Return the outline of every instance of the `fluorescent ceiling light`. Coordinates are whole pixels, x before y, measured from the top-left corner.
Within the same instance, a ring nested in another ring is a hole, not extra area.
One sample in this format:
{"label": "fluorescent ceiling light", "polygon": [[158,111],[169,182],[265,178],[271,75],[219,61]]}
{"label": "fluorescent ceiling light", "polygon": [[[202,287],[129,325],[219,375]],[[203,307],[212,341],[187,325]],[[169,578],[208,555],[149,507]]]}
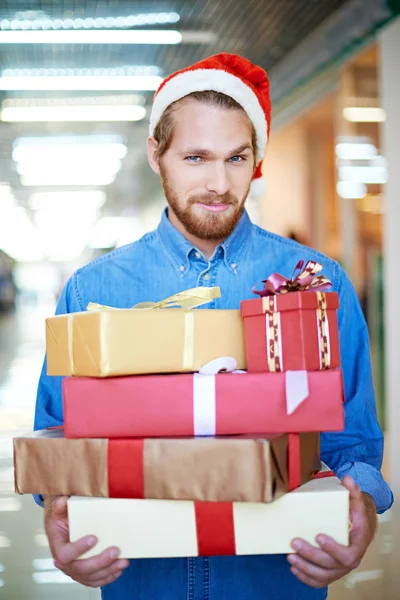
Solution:
{"label": "fluorescent ceiling light", "polygon": [[164,79],[159,76],[117,76],[54,76],[0,77],[0,90],[5,91],[153,91],[157,89]]}
{"label": "fluorescent ceiling light", "polygon": [[47,30],[43,31],[25,30],[4,30],[0,31],[0,44],[120,44],[129,44],[133,45],[140,44],[174,45],[182,43],[182,35],[178,30],[98,30],[94,29],[88,30]]}
{"label": "fluorescent ceiling light", "polygon": [[35,535],[34,537],[34,541],[37,546],[42,547],[48,547],[49,545],[48,539],[46,534],[42,531],[38,531]]}
{"label": "fluorescent ceiling light", "polygon": [[3,101],[2,108],[39,107],[52,107],[65,106],[69,107],[92,106],[129,106],[136,105],[143,106],[147,103],[144,95],[134,94],[125,94],[124,94],[79,96],[54,97],[50,98],[8,98]]}
{"label": "fluorescent ceiling light", "polygon": [[161,74],[161,69],[154,65],[123,65],[125,66],[113,67],[89,68],[51,68],[13,69],[4,69],[1,74],[4,77],[17,77],[58,76],[130,76],[155,76]]}
{"label": "fluorescent ceiling light", "polygon": [[0,113],[0,119],[4,122],[135,122],[144,119],[146,115],[146,109],[142,106],[134,106],[123,105],[121,106],[49,106],[15,107],[3,108]]}
{"label": "fluorescent ceiling light", "polygon": [[338,181],[336,188],[338,196],[344,199],[358,199],[362,198],[366,195],[367,191],[367,186],[363,183],[356,183],[348,181]]}
{"label": "fluorescent ceiling light", "polygon": [[348,166],[339,168],[339,179],[347,182],[371,184],[385,184],[388,180],[388,176],[387,169],[383,167],[365,166]]}
{"label": "fluorescent ceiling light", "polygon": [[144,234],[143,227],[138,218],[120,217],[103,217],[94,225],[89,235],[88,243],[88,247],[93,248],[110,248],[135,241]]}
{"label": "fluorescent ceiling light", "polygon": [[25,209],[21,207],[14,207],[8,211],[6,217],[0,219],[0,248],[17,261],[24,262],[41,260],[43,257],[43,251],[42,242],[35,226],[29,218]]}
{"label": "fluorescent ceiling light", "polygon": [[47,571],[33,572],[32,577],[34,583],[39,584],[75,584],[76,582],[68,576],[61,571],[57,570],[50,570],[52,571]]}
{"label": "fluorescent ceiling light", "polygon": [[345,119],[351,122],[384,122],[386,119],[386,114],[385,110],[379,107],[347,107],[343,109],[343,115]]}
{"label": "fluorescent ceiling light", "polygon": [[51,558],[40,558],[38,559],[34,559],[32,562],[33,569],[36,571],[46,571],[55,570],[56,568],[54,565],[54,560]]}
{"label": "fluorescent ceiling light", "polygon": [[77,209],[88,206],[92,209],[99,209],[106,203],[106,194],[102,191],[89,191],[67,192],[59,191],[61,192],[49,192],[35,193],[30,196],[28,202],[30,208],[34,210],[40,210],[51,209],[60,210],[76,208]]}
{"label": "fluorescent ceiling light", "polygon": [[12,155],[14,161],[19,162],[40,160],[53,162],[56,161],[66,161],[71,160],[95,163],[96,161],[117,160],[123,159],[127,153],[127,147],[118,136],[70,136],[50,137],[43,138],[19,138],[14,142]]}
{"label": "fluorescent ceiling light", "polygon": [[75,176],[66,174],[63,178],[55,177],[50,173],[39,176],[34,175],[21,177],[21,184],[26,187],[95,187],[99,186],[100,187],[112,184],[115,180],[117,174],[103,174],[97,171],[93,173],[84,173],[81,175]]}
{"label": "fluorescent ceiling light", "polygon": [[336,154],[338,158],[348,160],[368,160],[376,156],[377,156],[377,148],[371,143],[344,142],[336,144]]}
{"label": "fluorescent ceiling light", "polygon": [[97,146],[101,145],[108,146],[124,143],[124,137],[120,135],[106,134],[93,134],[91,135],[68,135],[42,136],[38,137],[34,136],[16,138],[13,145],[14,148],[31,147],[47,147],[56,145],[69,146],[83,145],[88,146]]}
{"label": "fluorescent ceiling light", "polygon": [[21,510],[22,508],[22,504],[20,500],[18,498],[14,497],[1,497],[0,504],[0,512],[17,512]]}
{"label": "fluorescent ceiling light", "polygon": [[0,549],[4,548],[8,548],[11,547],[12,543],[10,539],[5,535],[1,533],[0,534]]}
{"label": "fluorescent ceiling light", "polygon": [[51,19],[43,14],[38,15],[36,19],[28,18],[24,18],[24,15],[17,15],[19,17],[11,20],[6,19],[0,20],[0,27],[3,31],[11,29],[15,30],[46,29],[79,29],[83,28],[87,29],[100,28],[119,28],[158,24],[177,23],[180,19],[179,13],[173,12],[160,12],[158,13],[147,13],[134,15],[113,17],[100,18]]}
{"label": "fluorescent ceiling light", "polygon": [[17,166],[17,171],[20,175],[28,177],[46,178],[49,173],[51,173],[51,178],[65,178],[70,177],[75,178],[86,174],[91,177],[99,173],[103,175],[115,175],[120,171],[121,165],[121,160],[110,160],[104,156],[101,161],[96,161],[96,163],[89,162],[87,156],[85,161],[81,162],[71,155],[71,160],[66,164],[56,156],[49,162],[43,162],[42,157],[29,161],[19,162]]}

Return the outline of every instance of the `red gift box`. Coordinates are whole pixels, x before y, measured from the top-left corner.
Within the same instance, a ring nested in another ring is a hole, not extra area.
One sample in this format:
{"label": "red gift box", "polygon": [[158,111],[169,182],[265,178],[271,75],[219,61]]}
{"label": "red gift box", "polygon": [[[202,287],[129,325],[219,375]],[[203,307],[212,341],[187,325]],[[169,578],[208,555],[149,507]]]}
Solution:
{"label": "red gift box", "polygon": [[264,297],[241,302],[241,314],[244,320],[247,367],[250,373],[300,370],[314,371],[322,369],[335,369],[340,367],[340,358],[337,313],[339,306],[339,298],[336,292],[298,291],[285,294]]}
{"label": "red gift box", "polygon": [[[161,437],[176,436],[252,434],[262,433],[338,431],[343,429],[344,421],[342,375],[340,369],[305,373],[269,373],[249,374],[222,373],[215,375],[173,375],[133,376],[100,380],[95,378],[64,378],[63,383],[63,392],[65,436],[71,438]],[[305,392],[302,398],[294,398],[294,406],[290,397],[294,389],[295,396],[301,389]]]}

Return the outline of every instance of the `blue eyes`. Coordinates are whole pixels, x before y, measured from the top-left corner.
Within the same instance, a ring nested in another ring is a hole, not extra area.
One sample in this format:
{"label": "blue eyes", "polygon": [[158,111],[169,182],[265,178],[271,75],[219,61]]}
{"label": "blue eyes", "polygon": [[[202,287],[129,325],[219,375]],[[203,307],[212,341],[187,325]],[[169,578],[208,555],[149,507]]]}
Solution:
{"label": "blue eyes", "polygon": [[[191,155],[193,156],[187,156],[185,160],[194,164],[199,163],[203,160],[201,156],[195,155]],[[246,158],[238,155],[230,158],[229,161],[233,163],[240,163],[246,160]]]}

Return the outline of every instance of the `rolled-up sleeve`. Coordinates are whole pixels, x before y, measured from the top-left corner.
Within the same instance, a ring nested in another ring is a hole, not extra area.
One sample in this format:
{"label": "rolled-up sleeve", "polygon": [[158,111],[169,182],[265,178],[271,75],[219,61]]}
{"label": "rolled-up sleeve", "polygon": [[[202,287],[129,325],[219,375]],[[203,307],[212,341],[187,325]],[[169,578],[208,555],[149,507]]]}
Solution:
{"label": "rolled-up sleeve", "polygon": [[374,500],[378,514],[386,511],[393,504],[393,494],[389,486],[384,480],[380,470],[382,465],[384,441],[382,431],[377,419],[367,326],[354,288],[342,269],[338,266],[337,289],[340,297],[339,322],[339,336],[341,348],[341,360],[344,380],[345,402],[345,428],[343,432],[321,434],[321,458],[340,478],[350,475],[364,492],[369,493]]}

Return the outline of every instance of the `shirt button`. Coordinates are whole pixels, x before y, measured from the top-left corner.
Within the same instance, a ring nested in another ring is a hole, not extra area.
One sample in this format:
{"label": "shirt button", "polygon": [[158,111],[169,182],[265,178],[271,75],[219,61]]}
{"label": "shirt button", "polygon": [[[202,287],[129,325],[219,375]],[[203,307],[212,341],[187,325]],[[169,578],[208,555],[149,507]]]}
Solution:
{"label": "shirt button", "polygon": [[195,255],[196,258],[199,259],[201,258],[201,254],[198,252],[196,252]]}
{"label": "shirt button", "polygon": [[204,280],[208,280],[209,279],[209,275],[206,273],[203,277]]}
{"label": "shirt button", "polygon": [[236,263],[232,263],[231,266],[232,269],[236,269],[237,268],[237,264]]}
{"label": "shirt button", "polygon": [[180,271],[183,272],[185,269],[184,265],[181,265],[180,267]]}

